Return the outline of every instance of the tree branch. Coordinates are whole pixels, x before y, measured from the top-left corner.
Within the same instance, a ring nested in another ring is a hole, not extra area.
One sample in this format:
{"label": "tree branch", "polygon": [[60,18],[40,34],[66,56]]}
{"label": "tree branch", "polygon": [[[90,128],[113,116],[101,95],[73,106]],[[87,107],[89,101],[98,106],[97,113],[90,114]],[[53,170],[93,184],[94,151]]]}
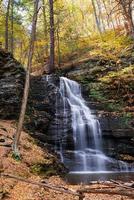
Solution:
{"label": "tree branch", "polygon": [[134,198],[134,192],[133,194],[131,190],[131,193],[130,193],[126,191],[121,190],[117,191],[112,191],[108,190],[104,189],[106,190],[94,189],[79,189],[81,190],[77,190],[77,192],[87,193],[91,193],[94,194],[92,193],[99,194],[107,194],[112,195],[110,194],[114,195],[118,195],[127,196],[133,198]]}
{"label": "tree branch", "polygon": [[80,194],[76,192],[74,192],[68,189],[62,189],[55,186],[49,185],[51,184],[43,183],[35,182],[31,180],[26,179],[18,176],[10,175],[5,173],[1,173],[1,176],[8,178],[15,179],[19,181],[28,183],[34,185],[43,187],[54,190],[58,192],[64,193],[76,196],[80,196]]}
{"label": "tree branch", "polygon": [[[40,186],[41,187],[47,188],[56,191],[56,192],[60,192],[60,193],[66,193],[66,194],[69,194],[74,196],[78,196],[79,197],[79,200],[83,200],[84,197],[84,193],[91,193],[91,194],[108,194],[111,195],[112,194],[112,195],[122,195],[122,196],[128,196],[128,197],[134,198],[134,192],[132,192],[132,188],[128,188],[126,185],[123,189],[127,189],[127,190],[122,190],[120,189],[118,192],[117,190],[110,191],[109,189],[112,189],[108,187],[106,188],[106,187],[99,189],[98,188],[84,188],[84,189],[78,189],[77,191],[73,191],[67,188],[64,188],[64,187],[57,187],[57,186],[54,186],[46,183],[39,183],[39,182],[35,182],[31,180],[26,179],[18,176],[10,175],[10,174],[2,173],[0,174],[1,177],[3,176],[3,177],[6,177],[6,178],[16,179],[17,180],[22,182],[24,182],[29,184],[36,185],[36,186]],[[112,181],[112,183],[117,184],[118,182],[115,181]],[[118,187],[123,187],[122,184],[119,184]],[[109,185],[111,184],[110,182]],[[109,188],[108,190],[107,188]],[[116,185],[117,186],[117,185]],[[127,188],[126,188],[127,187]]]}

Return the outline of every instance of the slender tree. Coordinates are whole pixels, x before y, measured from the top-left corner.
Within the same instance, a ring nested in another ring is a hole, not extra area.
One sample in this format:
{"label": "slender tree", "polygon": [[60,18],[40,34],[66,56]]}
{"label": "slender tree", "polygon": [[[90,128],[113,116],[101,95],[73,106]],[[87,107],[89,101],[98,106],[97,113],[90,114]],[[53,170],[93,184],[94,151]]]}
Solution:
{"label": "slender tree", "polygon": [[21,110],[19,118],[19,120],[16,133],[14,139],[13,148],[14,154],[15,156],[19,156],[19,152],[18,147],[20,139],[22,129],[25,115],[27,103],[29,91],[30,83],[30,75],[32,60],[34,48],[34,44],[36,32],[36,28],[37,18],[38,8],[39,0],[35,0],[34,3],[34,11],[32,23],[32,28],[30,41],[28,57],[27,67],[25,83],[24,92],[22,102]]}
{"label": "slender tree", "polygon": [[101,0],[96,0],[97,8],[98,6],[99,20],[100,26],[102,30],[102,32],[105,31],[105,24],[103,19],[103,15],[101,14],[103,14],[102,9],[102,5],[100,1]]}
{"label": "slender tree", "polygon": [[[114,3],[114,7],[112,11],[112,12],[116,14],[116,16],[122,15],[124,19],[124,24],[127,34],[133,36],[134,38],[134,29],[133,14],[133,8],[134,0],[115,0]],[[118,18],[116,17],[117,26],[118,24],[119,26],[118,22],[121,23],[119,22],[120,20],[119,16]]]}
{"label": "slender tree", "polygon": [[[105,7],[108,11],[107,10],[107,15],[109,19],[109,20],[111,23],[112,27],[114,30],[115,32],[115,26],[113,17],[111,11],[111,0],[109,0],[107,1],[108,7],[105,2]],[[103,1],[104,1],[105,0],[103,0]]]}
{"label": "slender tree", "polygon": [[45,53],[47,57],[48,55],[48,42],[47,44],[48,40],[48,35],[47,28],[48,30],[47,23],[46,11],[46,7],[45,0],[42,0],[43,8],[43,17],[44,21],[43,19],[44,25],[44,32],[45,46]]}
{"label": "slender tree", "polygon": [[108,28],[110,28],[110,23],[109,16],[106,3],[105,0],[102,0],[106,13],[106,19]]}
{"label": "slender tree", "polygon": [[98,31],[100,34],[100,36],[102,32],[101,31],[100,24],[98,19],[97,12],[94,0],[91,0],[93,8],[95,18],[96,24]]}
{"label": "slender tree", "polygon": [[57,54],[58,58],[58,66],[60,69],[61,63],[61,57],[60,44],[60,33],[59,35],[60,31],[60,28],[59,19],[57,19],[57,28],[56,32],[57,38],[57,52],[58,56]]}
{"label": "slender tree", "polygon": [[11,52],[13,56],[14,42],[14,29],[13,31],[14,27],[13,28],[14,25],[14,20],[13,22],[14,18],[13,14],[14,8],[14,0],[11,0]]}
{"label": "slender tree", "polygon": [[53,6],[54,2],[53,0],[49,0],[50,17],[50,54],[49,69],[49,73],[53,73],[54,71],[55,65],[54,67],[55,59],[55,41],[54,34],[55,36],[54,31],[54,10]]}
{"label": "slender tree", "polygon": [[134,38],[134,28],[133,15],[133,11],[132,7],[133,3],[133,0],[119,0],[119,3],[121,7],[124,18],[128,24],[129,29],[129,33],[128,34],[132,35]]}
{"label": "slender tree", "polygon": [[9,20],[9,12],[10,8],[11,0],[8,0],[7,9],[6,13],[5,26],[5,50],[8,51],[9,45],[8,46],[9,32],[9,22],[8,24]]}

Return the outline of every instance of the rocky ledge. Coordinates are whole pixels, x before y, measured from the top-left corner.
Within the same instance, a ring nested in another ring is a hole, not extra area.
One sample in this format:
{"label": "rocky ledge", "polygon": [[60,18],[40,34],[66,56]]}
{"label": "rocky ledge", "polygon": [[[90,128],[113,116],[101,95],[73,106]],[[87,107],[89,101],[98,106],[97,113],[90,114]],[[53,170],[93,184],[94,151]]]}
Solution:
{"label": "rocky ledge", "polygon": [[[2,50],[0,50],[0,118],[3,119],[18,119],[18,116],[20,112],[20,109],[23,92],[25,77],[25,70],[21,64],[16,60],[15,60],[11,54],[6,52]],[[55,114],[54,108],[55,98],[54,100],[54,95],[56,87],[55,88],[54,84],[50,84],[42,77],[32,77],[31,75],[31,83],[30,92],[27,109],[25,120],[25,126],[29,129],[36,133],[36,131],[42,133],[46,132],[50,122],[53,118],[54,112]],[[55,82],[58,79],[55,75]]]}
{"label": "rocky ledge", "polygon": [[17,117],[20,110],[20,106],[21,102],[24,82],[25,76],[25,71],[21,64],[16,60],[14,59],[10,53],[7,53],[1,50],[0,51],[0,118],[6,119],[10,119],[15,118]]}

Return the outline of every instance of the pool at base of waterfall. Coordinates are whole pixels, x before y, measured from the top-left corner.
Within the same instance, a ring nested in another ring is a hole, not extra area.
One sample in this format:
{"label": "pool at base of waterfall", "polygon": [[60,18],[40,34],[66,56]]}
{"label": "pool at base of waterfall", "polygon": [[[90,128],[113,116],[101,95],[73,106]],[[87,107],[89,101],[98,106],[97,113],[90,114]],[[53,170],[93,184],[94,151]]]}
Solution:
{"label": "pool at base of waterfall", "polygon": [[78,171],[70,171],[66,177],[66,181],[70,184],[87,184],[91,182],[98,181],[96,182],[102,181],[119,180],[127,182],[132,181],[134,180],[134,171],[132,172],[127,172],[105,171],[97,171],[99,172],[93,171],[84,171],[86,172]]}

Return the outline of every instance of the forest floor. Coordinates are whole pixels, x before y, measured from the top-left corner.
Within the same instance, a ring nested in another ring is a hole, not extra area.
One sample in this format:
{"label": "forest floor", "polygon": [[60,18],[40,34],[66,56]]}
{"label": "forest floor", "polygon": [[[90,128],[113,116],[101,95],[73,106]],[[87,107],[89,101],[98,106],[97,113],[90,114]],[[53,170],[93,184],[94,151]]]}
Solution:
{"label": "forest floor", "polygon": [[[0,121],[0,170],[1,174],[6,174],[24,178],[28,180],[40,183],[46,183],[56,187],[67,188],[72,191],[76,191],[80,188],[84,187],[85,188],[90,186],[90,190],[92,188],[102,189],[104,187],[109,188],[111,192],[114,189],[109,187],[102,184],[95,184],[87,186],[77,185],[71,185],[67,184],[65,180],[61,177],[57,175],[53,175],[52,168],[52,164],[54,168],[54,166],[57,161],[55,156],[50,154],[47,149],[42,149],[34,139],[26,132],[22,132],[21,142],[20,146],[21,160],[17,160],[13,158],[12,151],[11,147],[6,147],[1,145],[8,144],[12,143],[13,134],[15,133],[15,121]],[[60,193],[50,189],[17,180],[1,176],[0,179],[0,199],[3,200],[61,200],[59,199],[66,200],[77,200],[78,198],[77,196],[73,196],[69,194]],[[119,195],[97,194],[87,194],[83,200],[108,200],[106,199],[113,200],[131,200],[133,199],[128,197]],[[40,168],[41,164],[46,167],[47,166],[44,170]],[[118,192],[119,188],[113,187]],[[132,194],[134,191],[131,191]]]}

